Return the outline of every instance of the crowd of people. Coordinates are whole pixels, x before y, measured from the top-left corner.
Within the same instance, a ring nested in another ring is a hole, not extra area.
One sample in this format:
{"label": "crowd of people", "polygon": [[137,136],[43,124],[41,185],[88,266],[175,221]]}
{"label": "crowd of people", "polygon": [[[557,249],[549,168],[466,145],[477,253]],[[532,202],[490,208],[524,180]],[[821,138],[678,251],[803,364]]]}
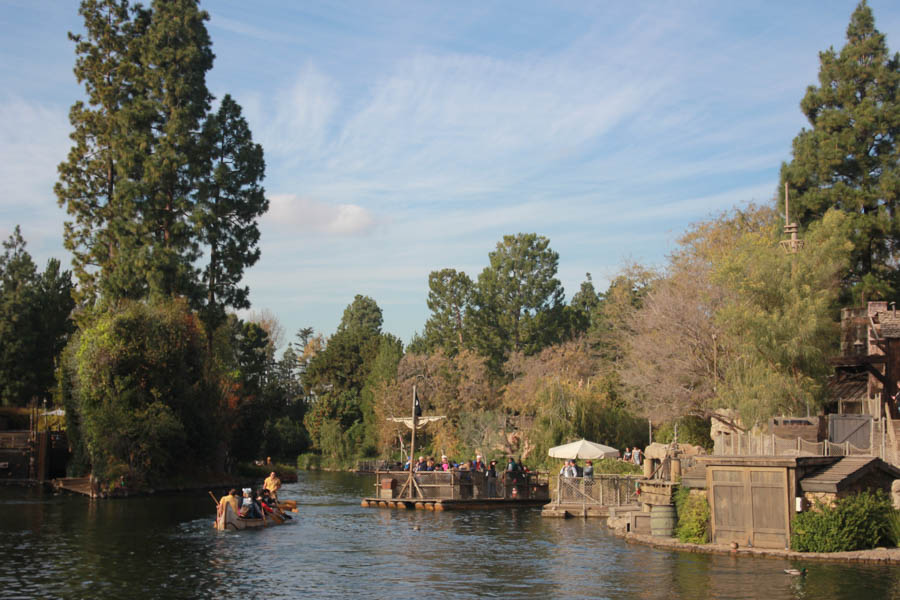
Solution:
{"label": "crowd of people", "polygon": [[[593,479],[594,472],[592,460],[586,460],[583,468],[579,466],[577,460],[571,459],[566,461],[559,471],[559,475],[565,477],[583,477],[586,479]],[[631,462],[639,467],[642,463],[643,459],[642,450],[638,447],[631,448],[627,446],[624,453],[618,460],[622,460],[626,462]]]}
{"label": "crowd of people", "polygon": [[[435,461],[433,457],[419,456],[413,467],[414,472],[445,471],[472,471],[483,472],[489,477],[496,477],[499,469],[496,459],[486,462],[480,454],[476,454],[474,460],[456,461],[452,460],[446,455],[441,456],[440,462]],[[521,462],[517,463],[513,458],[509,456],[506,466],[503,470],[510,472],[529,472],[528,468]],[[410,458],[404,463],[403,470],[408,471],[410,467]]]}
{"label": "crowd of people", "polygon": [[226,504],[230,506],[233,511],[238,517],[250,519],[271,518],[282,521],[291,518],[279,505],[277,493],[283,484],[275,472],[271,472],[268,478],[264,481],[263,486],[255,491],[250,488],[242,488],[242,497],[234,487],[219,501],[220,508],[224,510]]}

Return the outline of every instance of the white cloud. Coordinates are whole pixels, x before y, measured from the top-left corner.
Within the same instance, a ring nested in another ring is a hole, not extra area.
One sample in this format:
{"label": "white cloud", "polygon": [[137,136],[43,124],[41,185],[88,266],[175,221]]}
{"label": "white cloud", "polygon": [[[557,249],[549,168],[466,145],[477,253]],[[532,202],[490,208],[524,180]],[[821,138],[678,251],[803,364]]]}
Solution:
{"label": "white cloud", "polygon": [[368,210],[361,206],[353,204],[330,204],[292,194],[281,194],[270,197],[270,208],[262,220],[275,228],[289,228],[311,233],[338,235],[358,235],[370,232],[376,224],[376,220]]}

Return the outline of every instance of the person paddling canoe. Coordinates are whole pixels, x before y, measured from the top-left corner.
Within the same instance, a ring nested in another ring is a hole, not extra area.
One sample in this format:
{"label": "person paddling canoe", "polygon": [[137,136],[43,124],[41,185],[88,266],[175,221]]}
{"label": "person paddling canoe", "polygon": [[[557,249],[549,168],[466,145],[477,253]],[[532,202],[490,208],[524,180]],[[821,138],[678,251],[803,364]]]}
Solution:
{"label": "person paddling canoe", "polygon": [[278,489],[282,486],[282,482],[274,471],[270,473],[269,477],[265,479],[263,487],[268,490],[270,495],[277,501],[277,493]]}

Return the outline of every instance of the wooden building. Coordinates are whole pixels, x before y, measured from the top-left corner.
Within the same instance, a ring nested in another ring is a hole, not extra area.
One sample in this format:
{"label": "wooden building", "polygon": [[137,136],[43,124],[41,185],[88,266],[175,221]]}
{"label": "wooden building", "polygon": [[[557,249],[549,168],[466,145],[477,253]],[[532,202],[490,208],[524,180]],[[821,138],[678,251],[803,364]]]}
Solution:
{"label": "wooden building", "polygon": [[[711,541],[716,544],[728,544],[734,542],[743,545],[765,548],[786,548],[790,546],[791,519],[797,510],[807,510],[816,500],[829,502],[844,495],[866,489],[880,489],[890,492],[892,480],[900,478],[900,470],[876,457],[801,456],[697,456],[698,463],[705,472],[705,485],[710,506]],[[694,477],[691,481],[695,484],[700,482]]]}

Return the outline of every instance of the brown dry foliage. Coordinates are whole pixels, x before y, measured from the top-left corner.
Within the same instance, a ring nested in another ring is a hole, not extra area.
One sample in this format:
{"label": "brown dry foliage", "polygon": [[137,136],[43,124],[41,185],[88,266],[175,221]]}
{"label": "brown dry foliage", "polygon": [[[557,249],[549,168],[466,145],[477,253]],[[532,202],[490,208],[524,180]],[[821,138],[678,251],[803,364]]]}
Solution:
{"label": "brown dry foliage", "polygon": [[375,410],[380,429],[379,434],[383,450],[393,448],[398,436],[402,435],[404,440],[408,439],[409,429],[402,424],[389,421],[387,417],[410,417],[412,409],[412,390],[415,383],[424,415],[445,415],[446,419],[427,425],[427,431],[438,447],[443,447],[447,453],[455,453],[459,444],[456,423],[460,414],[493,408],[495,402],[484,360],[473,352],[465,351],[450,359],[441,350],[429,355],[407,354],[400,360],[396,379],[382,383],[375,390]]}
{"label": "brown dry foliage", "polygon": [[514,377],[504,390],[502,401],[504,407],[519,414],[533,415],[539,412],[537,391],[549,380],[573,384],[577,386],[589,385],[592,378],[599,374],[600,366],[587,341],[583,337],[575,340],[546,348],[537,355],[525,356],[521,353],[512,354],[506,365],[506,371]]}
{"label": "brown dry foliage", "polygon": [[713,317],[725,294],[717,286],[710,284],[705,269],[695,264],[684,266],[665,279],[659,282],[645,300],[643,307],[630,316],[628,326],[633,332],[626,349],[627,357],[620,372],[623,382],[636,389],[633,406],[641,414],[659,419],[666,419],[691,414],[705,414],[707,403],[715,396],[717,360],[721,366],[722,356],[715,356],[722,337]]}
{"label": "brown dry foliage", "polygon": [[273,348],[279,348],[284,340],[284,328],[274,312],[269,309],[253,310],[247,315],[247,321],[255,323],[267,332],[269,342]]}

